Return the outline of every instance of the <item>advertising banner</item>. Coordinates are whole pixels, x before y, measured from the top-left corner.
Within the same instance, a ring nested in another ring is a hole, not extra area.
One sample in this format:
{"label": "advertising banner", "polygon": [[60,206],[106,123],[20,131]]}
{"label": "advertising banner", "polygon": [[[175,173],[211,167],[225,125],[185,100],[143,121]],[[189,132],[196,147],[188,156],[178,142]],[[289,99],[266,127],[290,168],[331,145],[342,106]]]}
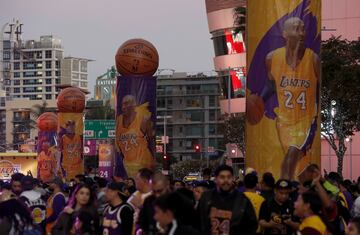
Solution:
{"label": "advertising banner", "polygon": [[108,144],[99,144],[99,165],[98,170],[99,176],[105,178],[110,179],[113,175],[113,168],[114,152],[114,148],[112,145]]}
{"label": "advertising banner", "polygon": [[321,37],[321,0],[294,0],[290,1],[278,0],[250,0],[247,6],[247,25],[248,33],[247,62],[249,69],[247,80],[246,115],[247,119],[246,165],[253,168],[262,173],[270,171],[278,178],[296,179],[309,163],[320,164],[320,122],[319,113],[320,103],[319,99],[320,69],[320,60],[319,56]]}
{"label": "advertising banner", "polygon": [[35,177],[36,177],[37,167],[38,164],[37,159],[37,154],[35,153],[0,153],[1,158],[0,163],[0,180],[9,180],[11,179],[11,175],[15,173],[21,173],[25,175],[29,174],[30,173]]}
{"label": "advertising banner", "polygon": [[115,175],[120,177],[135,176],[138,170],[145,167],[150,168],[154,168],[155,144],[156,100],[156,77],[141,77],[119,76],[117,82],[116,124],[116,136],[115,143],[117,151],[115,166]]}
{"label": "advertising banner", "polygon": [[74,179],[77,174],[84,174],[83,149],[83,113],[58,113],[58,120],[59,124],[58,128],[59,148],[62,152],[61,161],[61,165],[63,176],[68,180]]}
{"label": "advertising banner", "polygon": [[38,177],[44,182],[49,182],[57,175],[61,176],[61,171],[60,162],[61,154],[57,148],[57,135],[56,131],[45,131],[39,130],[38,135],[37,147],[38,159]]}

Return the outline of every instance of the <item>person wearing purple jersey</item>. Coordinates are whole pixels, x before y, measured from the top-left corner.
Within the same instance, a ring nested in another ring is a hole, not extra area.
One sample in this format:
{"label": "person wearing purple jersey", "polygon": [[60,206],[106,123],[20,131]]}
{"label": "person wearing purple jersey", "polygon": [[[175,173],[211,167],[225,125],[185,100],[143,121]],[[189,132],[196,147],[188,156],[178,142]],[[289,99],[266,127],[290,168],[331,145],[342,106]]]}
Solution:
{"label": "person wearing purple jersey", "polygon": [[109,206],[105,208],[104,212],[103,221],[103,235],[132,235],[134,228],[134,217],[133,215],[134,211],[130,205],[126,203],[127,197],[123,192],[125,188],[125,184],[116,182],[110,182],[107,187],[106,192],[106,198],[109,204]]}

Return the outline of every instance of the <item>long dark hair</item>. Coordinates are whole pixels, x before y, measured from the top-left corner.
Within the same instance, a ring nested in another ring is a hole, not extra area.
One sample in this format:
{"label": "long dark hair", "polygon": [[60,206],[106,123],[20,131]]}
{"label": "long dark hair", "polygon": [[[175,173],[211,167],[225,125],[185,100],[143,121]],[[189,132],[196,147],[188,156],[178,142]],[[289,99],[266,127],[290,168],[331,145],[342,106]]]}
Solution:
{"label": "long dark hair", "polygon": [[73,208],[75,208],[77,203],[76,194],[83,188],[85,188],[89,190],[90,194],[89,200],[86,206],[85,204],[86,209],[87,208],[91,208],[96,206],[95,203],[96,195],[95,197],[94,190],[88,185],[83,183],[79,183],[81,184],[78,184],[73,192],[71,197],[68,203],[68,206],[70,206]]}
{"label": "long dark hair", "polygon": [[24,203],[17,199],[14,198],[0,203],[0,218],[4,219],[5,217],[11,223],[16,232],[22,233],[23,232],[25,228],[30,226],[32,227],[34,226],[30,211]]}

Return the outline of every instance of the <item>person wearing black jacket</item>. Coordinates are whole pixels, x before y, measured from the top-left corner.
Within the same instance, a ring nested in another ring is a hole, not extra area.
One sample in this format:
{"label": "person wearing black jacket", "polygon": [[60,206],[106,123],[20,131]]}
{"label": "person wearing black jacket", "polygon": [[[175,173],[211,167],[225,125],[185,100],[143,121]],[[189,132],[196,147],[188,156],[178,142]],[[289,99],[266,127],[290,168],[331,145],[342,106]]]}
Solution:
{"label": "person wearing black jacket", "polygon": [[215,170],[215,178],[216,188],[210,191],[204,192],[200,200],[198,209],[201,217],[200,227],[201,225],[201,234],[208,235],[213,234],[226,235],[224,234],[235,235],[252,235],[256,233],[258,224],[255,212],[249,200],[241,193],[234,188],[233,178],[233,170],[230,166],[222,165]]}
{"label": "person wearing black jacket", "polygon": [[143,235],[152,235],[156,234],[157,229],[156,226],[156,222],[154,218],[154,201],[160,196],[170,192],[170,183],[168,178],[164,175],[160,173],[157,173],[153,176],[152,181],[152,195],[151,195],[145,199],[142,209],[140,211],[138,221],[139,228],[141,229]]}
{"label": "person wearing black jacket", "polygon": [[194,212],[190,210],[192,206],[188,199],[181,194],[177,192],[172,192],[172,193],[159,196],[154,202],[154,207],[155,213],[154,217],[157,223],[156,226],[158,230],[156,234],[171,235],[201,235],[198,231],[191,226],[185,218],[189,216]]}

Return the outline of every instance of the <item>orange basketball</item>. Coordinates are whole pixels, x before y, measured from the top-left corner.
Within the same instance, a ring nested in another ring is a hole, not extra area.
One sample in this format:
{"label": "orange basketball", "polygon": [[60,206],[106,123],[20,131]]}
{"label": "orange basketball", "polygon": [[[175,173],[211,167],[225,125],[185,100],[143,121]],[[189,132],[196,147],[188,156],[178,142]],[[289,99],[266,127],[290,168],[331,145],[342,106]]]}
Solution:
{"label": "orange basketball", "polygon": [[53,131],[57,130],[58,119],[56,114],[55,114],[51,112],[45,112],[38,117],[37,122],[38,129],[42,130],[43,131]]}
{"label": "orange basketball", "polygon": [[69,87],[60,91],[60,92],[57,99],[57,105],[59,112],[70,113],[82,113],[85,107],[85,94],[78,88],[73,87]]}
{"label": "orange basketball", "polygon": [[132,39],[123,43],[119,48],[115,56],[115,62],[117,70],[121,75],[128,76],[130,75],[135,76],[150,76],[154,74],[157,70],[159,63],[159,56],[157,51],[155,47],[149,42],[143,39]]}
{"label": "orange basketball", "polygon": [[246,117],[248,121],[251,125],[255,125],[259,123],[261,120],[264,114],[264,103],[261,97],[260,97],[257,95],[253,94],[246,97]]}

